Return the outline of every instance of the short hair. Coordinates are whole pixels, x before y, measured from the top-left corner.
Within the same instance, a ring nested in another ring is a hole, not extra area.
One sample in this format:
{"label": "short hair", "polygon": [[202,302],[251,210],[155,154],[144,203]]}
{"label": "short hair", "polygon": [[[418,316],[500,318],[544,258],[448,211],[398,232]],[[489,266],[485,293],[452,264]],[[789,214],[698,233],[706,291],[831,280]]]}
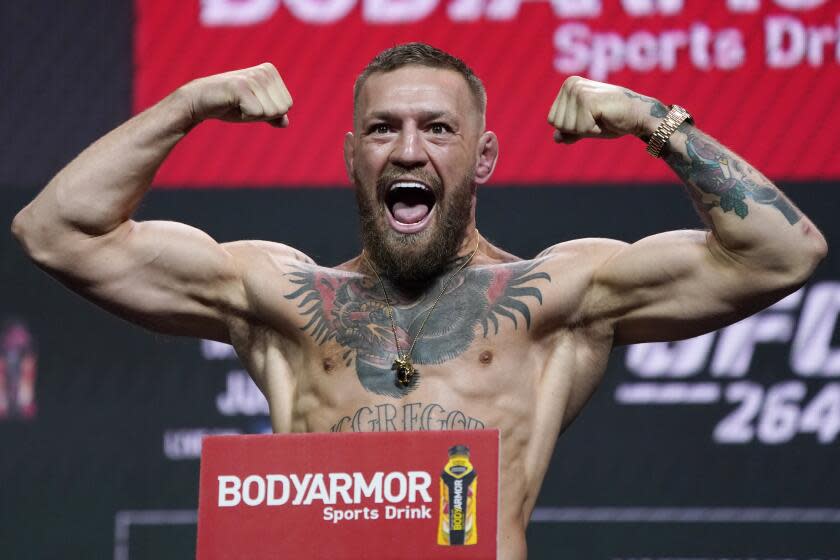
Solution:
{"label": "short hair", "polygon": [[370,76],[376,73],[387,73],[406,66],[414,65],[451,70],[456,72],[464,78],[471,92],[482,117],[485,115],[487,99],[485,87],[481,81],[464,61],[430,45],[418,42],[413,42],[392,47],[381,52],[373,58],[356,79],[354,86],[353,104],[355,118],[359,94],[363,85]]}

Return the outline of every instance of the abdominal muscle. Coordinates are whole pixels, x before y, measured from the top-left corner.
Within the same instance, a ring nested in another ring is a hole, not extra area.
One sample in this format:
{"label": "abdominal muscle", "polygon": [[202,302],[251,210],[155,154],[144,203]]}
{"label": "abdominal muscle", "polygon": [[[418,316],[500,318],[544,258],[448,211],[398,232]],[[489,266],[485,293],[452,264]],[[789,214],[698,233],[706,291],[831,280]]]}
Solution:
{"label": "abdominal muscle", "polygon": [[[570,384],[562,372],[544,371],[547,363],[558,365],[557,352],[539,345],[521,345],[513,348],[483,347],[472,350],[442,366],[418,365],[422,378],[416,389],[399,398],[376,395],[362,387],[352,366],[324,370],[321,357],[303,369],[312,369],[285,388],[275,386],[278,391],[269,393],[275,432],[371,432],[449,430],[499,428],[501,435],[499,537],[499,557],[503,559],[521,559],[526,557],[525,530],[558,436],[567,403]],[[280,411],[290,409],[271,397],[285,396],[295,394],[290,417]],[[489,351],[495,355],[488,367],[476,365],[476,356]],[[268,377],[283,376],[276,371]]]}

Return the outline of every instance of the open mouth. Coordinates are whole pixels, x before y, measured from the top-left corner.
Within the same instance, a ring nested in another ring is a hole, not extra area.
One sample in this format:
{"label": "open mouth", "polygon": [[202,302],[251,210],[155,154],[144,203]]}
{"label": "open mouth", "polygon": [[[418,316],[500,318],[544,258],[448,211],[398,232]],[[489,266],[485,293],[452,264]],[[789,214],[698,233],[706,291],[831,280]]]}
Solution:
{"label": "open mouth", "polygon": [[385,203],[388,210],[389,222],[394,229],[403,233],[413,233],[424,229],[429,221],[436,203],[436,198],[432,189],[425,184],[417,181],[404,180],[391,183],[385,195]]}

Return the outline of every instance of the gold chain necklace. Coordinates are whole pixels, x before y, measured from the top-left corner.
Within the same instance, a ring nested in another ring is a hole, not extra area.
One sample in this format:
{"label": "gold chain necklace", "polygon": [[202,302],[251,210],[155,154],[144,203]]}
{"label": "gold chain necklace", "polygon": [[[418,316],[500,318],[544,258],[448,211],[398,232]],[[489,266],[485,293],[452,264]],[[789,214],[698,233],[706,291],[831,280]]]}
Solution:
{"label": "gold chain necklace", "polygon": [[410,361],[415,346],[420,337],[425,326],[453,278],[469,264],[479,248],[480,237],[479,235],[475,248],[464,263],[453,273],[449,276],[426,316],[411,344],[407,353],[403,354],[400,348],[391,304],[383,281],[378,272],[368,259],[364,251],[362,255],[368,265],[372,269],[380,284],[385,298],[386,306],[386,311],[390,321],[397,351],[397,358],[393,361],[391,369],[395,371],[397,380],[403,387],[408,386],[418,372]]}

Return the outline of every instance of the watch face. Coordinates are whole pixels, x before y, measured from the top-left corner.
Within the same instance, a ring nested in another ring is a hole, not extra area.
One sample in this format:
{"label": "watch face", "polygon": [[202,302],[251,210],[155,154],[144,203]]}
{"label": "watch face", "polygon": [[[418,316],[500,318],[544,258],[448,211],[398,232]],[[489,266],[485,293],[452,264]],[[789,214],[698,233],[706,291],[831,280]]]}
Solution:
{"label": "watch face", "polygon": [[683,120],[693,123],[693,119],[690,113],[684,108],[680,106],[676,105],[671,105],[672,109],[677,109],[678,113],[677,116]]}

